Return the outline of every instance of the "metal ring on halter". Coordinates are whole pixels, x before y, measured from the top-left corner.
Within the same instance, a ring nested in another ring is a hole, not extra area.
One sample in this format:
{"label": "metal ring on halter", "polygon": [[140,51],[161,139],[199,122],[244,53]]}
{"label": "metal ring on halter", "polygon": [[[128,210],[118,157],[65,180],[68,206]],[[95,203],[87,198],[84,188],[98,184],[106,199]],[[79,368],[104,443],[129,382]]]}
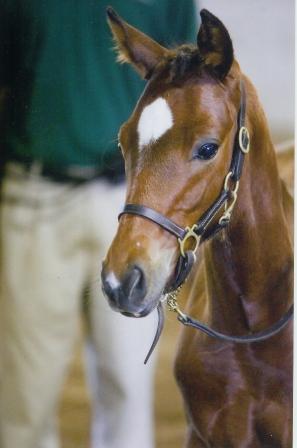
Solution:
{"label": "metal ring on halter", "polygon": [[238,136],[239,141],[239,145],[242,152],[246,154],[249,152],[250,148],[250,140],[249,133],[248,129],[244,126],[243,125],[240,129],[239,134],[239,138]]}
{"label": "metal ring on halter", "polygon": [[227,191],[231,191],[231,193],[233,193],[237,194],[237,193],[239,186],[239,181],[237,181],[235,182],[235,186],[233,190],[230,189],[228,184],[233,175],[233,172],[231,171],[229,171],[225,178],[224,185],[224,190]]}
{"label": "metal ring on halter", "polygon": [[193,238],[195,241],[195,246],[193,250],[192,248],[192,252],[195,254],[198,248],[200,242],[201,236],[202,235],[198,235],[195,231],[198,227],[195,223],[192,227],[186,227],[185,229],[187,233],[185,235],[182,239],[180,238],[178,238],[178,243],[179,241],[181,255],[185,258],[185,244],[188,239]]}

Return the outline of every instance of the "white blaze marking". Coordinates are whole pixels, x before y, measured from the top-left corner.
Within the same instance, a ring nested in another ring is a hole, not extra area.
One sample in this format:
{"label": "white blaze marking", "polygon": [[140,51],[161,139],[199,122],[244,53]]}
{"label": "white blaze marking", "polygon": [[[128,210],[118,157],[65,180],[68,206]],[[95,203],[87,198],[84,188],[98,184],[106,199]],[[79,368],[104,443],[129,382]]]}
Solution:
{"label": "white blaze marking", "polygon": [[173,126],[173,118],[171,110],[168,104],[164,98],[158,98],[153,102],[149,105],[144,108],[142,112],[139,120],[137,129],[139,137],[139,146],[141,149],[145,146],[155,141],[163,135],[168,130]]}

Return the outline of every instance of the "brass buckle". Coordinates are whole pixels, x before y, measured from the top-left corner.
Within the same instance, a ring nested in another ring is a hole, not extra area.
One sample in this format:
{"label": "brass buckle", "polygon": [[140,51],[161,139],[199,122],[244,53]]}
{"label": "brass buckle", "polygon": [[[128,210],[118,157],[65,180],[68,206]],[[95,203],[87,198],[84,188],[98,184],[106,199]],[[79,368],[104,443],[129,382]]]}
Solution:
{"label": "brass buckle", "polygon": [[[250,138],[248,129],[244,126],[243,125],[240,129],[239,134],[239,145],[242,152],[246,154],[249,152],[250,148]],[[245,141],[246,139],[246,143],[245,145]]]}
{"label": "brass buckle", "polygon": [[186,227],[185,229],[187,232],[183,238],[183,239],[178,238],[178,243],[179,241],[181,255],[185,258],[185,253],[184,248],[185,250],[185,244],[188,239],[193,238],[195,241],[195,246],[193,250],[192,250],[194,254],[195,254],[198,248],[200,241],[201,236],[194,232],[197,227],[197,225],[195,224],[190,228],[191,227]]}

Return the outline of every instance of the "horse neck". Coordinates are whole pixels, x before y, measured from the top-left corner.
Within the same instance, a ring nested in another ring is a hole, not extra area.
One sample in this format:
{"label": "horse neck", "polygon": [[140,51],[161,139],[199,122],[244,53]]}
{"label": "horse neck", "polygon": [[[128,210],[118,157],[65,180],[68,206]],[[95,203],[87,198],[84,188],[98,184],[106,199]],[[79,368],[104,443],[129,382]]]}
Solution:
{"label": "horse neck", "polygon": [[252,87],[249,85],[248,98],[247,123],[251,136],[251,151],[246,157],[243,173],[240,182],[238,198],[229,226],[223,233],[208,244],[205,249],[205,256],[208,297],[212,323],[222,330],[231,328],[235,331],[258,330],[270,325],[280,318],[288,308],[292,298],[292,270],[293,260],[291,243],[283,205],[281,184],[278,174],[275,155],[266,120]]}

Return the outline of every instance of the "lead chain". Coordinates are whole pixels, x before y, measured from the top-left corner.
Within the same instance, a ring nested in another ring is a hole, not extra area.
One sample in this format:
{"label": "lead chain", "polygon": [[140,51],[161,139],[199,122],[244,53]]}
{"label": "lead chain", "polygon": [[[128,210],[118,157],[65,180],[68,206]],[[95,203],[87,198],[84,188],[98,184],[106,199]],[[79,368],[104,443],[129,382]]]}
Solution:
{"label": "lead chain", "polygon": [[177,302],[177,298],[179,293],[182,288],[183,284],[182,284],[175,290],[170,292],[165,295],[163,300],[166,300],[169,310],[170,311],[177,313],[182,319],[186,319],[186,316],[180,309]]}

